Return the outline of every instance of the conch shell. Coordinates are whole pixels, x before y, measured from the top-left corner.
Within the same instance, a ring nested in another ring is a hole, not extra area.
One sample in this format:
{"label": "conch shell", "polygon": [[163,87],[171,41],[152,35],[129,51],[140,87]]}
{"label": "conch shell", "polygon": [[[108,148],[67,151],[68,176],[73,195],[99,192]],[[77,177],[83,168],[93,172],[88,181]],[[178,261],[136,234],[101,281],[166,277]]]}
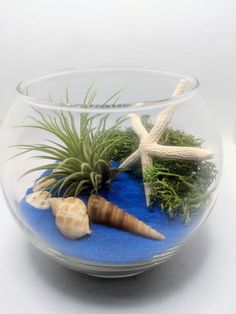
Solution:
{"label": "conch shell", "polygon": [[100,196],[96,195],[91,195],[88,202],[88,214],[91,220],[95,222],[105,224],[137,234],[143,236],[157,240],[163,240],[166,238],[162,234],[152,228],[136,218]]}
{"label": "conch shell", "polygon": [[56,214],[58,210],[59,209],[62,202],[65,198],[61,197],[54,197],[49,200],[53,215],[56,216]]}
{"label": "conch shell", "polygon": [[66,237],[72,239],[76,239],[91,233],[89,226],[89,219],[87,214],[87,210],[86,206],[84,202],[78,198],[73,197],[69,197],[55,202],[51,206],[55,208],[51,210],[56,213],[56,225],[60,232]]}
{"label": "conch shell", "polygon": [[51,193],[50,193],[46,191],[39,191],[27,195],[26,198],[26,202],[35,207],[38,209],[49,209],[50,207],[50,200],[52,196]]}
{"label": "conch shell", "polygon": [[54,178],[49,179],[44,181],[41,180],[35,183],[33,187],[33,192],[43,191],[50,187],[51,186],[56,182],[56,179]]}

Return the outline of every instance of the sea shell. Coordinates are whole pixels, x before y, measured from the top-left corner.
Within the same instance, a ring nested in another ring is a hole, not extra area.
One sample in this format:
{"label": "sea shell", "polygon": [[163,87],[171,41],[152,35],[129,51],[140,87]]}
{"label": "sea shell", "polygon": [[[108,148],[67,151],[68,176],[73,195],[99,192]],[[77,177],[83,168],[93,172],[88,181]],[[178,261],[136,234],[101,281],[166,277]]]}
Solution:
{"label": "sea shell", "polygon": [[50,198],[52,197],[51,193],[50,193],[46,191],[39,191],[30,194],[26,196],[26,202],[35,207],[39,209],[49,209],[50,207]]}
{"label": "sea shell", "polygon": [[50,204],[52,211],[53,215],[56,216],[56,214],[61,204],[64,199],[63,197],[55,197],[51,198],[49,202],[50,202]]}
{"label": "sea shell", "polygon": [[88,202],[88,214],[91,220],[95,222],[105,224],[134,233],[139,235],[158,240],[163,240],[166,238],[162,234],[152,228],[136,218],[117,206],[100,196],[96,195],[91,195]]}
{"label": "sea shell", "polygon": [[63,200],[59,201],[58,208],[56,212],[56,224],[60,232],[66,237],[72,239],[76,239],[88,234],[92,233],[89,228],[89,219],[87,213],[87,208],[84,202],[78,198],[72,197],[68,197]]}
{"label": "sea shell", "polygon": [[51,178],[51,179],[46,180],[42,182],[42,180],[39,181],[34,184],[33,188],[33,192],[42,191],[43,191],[50,187],[50,186],[56,182],[56,179],[55,178]]}

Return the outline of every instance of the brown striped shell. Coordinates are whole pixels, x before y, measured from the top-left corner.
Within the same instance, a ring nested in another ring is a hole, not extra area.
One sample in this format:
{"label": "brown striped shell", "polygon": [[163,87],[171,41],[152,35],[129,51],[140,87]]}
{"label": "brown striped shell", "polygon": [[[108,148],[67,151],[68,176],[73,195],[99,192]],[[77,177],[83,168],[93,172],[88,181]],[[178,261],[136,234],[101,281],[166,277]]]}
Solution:
{"label": "brown striped shell", "polygon": [[56,211],[55,210],[56,216],[56,225],[60,232],[66,237],[72,239],[76,239],[91,233],[89,226],[89,219],[87,213],[87,208],[84,202],[78,198],[73,197],[69,197],[59,201],[57,205],[58,207]]}
{"label": "brown striped shell", "polygon": [[114,204],[108,201],[102,197],[97,195],[91,195],[88,202],[88,214],[91,220],[97,223],[105,224],[137,234],[143,236],[157,240],[164,240],[165,238],[163,235],[135,217],[131,215],[125,211]]}

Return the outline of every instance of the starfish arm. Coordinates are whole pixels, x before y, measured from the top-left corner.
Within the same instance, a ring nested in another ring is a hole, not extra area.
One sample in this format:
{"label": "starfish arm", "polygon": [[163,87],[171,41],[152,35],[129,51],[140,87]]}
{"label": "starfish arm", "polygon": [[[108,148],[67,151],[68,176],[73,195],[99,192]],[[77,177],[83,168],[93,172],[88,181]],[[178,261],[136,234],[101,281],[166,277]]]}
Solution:
{"label": "starfish arm", "polygon": [[[156,122],[154,126],[150,132],[148,138],[148,142],[151,143],[157,142],[161,137],[165,129],[171,120],[173,116],[173,114],[175,107],[173,104],[162,111],[160,113],[157,117]],[[175,97],[184,93],[186,85],[186,80],[182,79],[183,80],[180,80],[175,89],[171,97]]]}
{"label": "starfish arm", "polygon": [[128,116],[130,119],[131,125],[133,129],[140,139],[141,140],[148,135],[148,133],[144,127],[139,116],[135,114],[129,114]]}
{"label": "starfish arm", "polygon": [[186,80],[185,79],[181,79],[177,85],[172,95],[173,98],[184,93],[185,91],[186,84]]}
{"label": "starfish arm", "polygon": [[173,115],[173,112],[175,108],[176,107],[172,105],[170,106],[169,106],[162,111],[161,111],[157,117],[155,125],[153,127],[149,133],[148,138],[148,142],[150,143],[154,143],[158,141],[161,137],[164,131],[171,120]]}
{"label": "starfish arm", "polygon": [[129,156],[120,164],[119,168],[125,168],[129,167],[135,163],[139,158],[140,155],[138,150],[137,150],[134,152]]}
{"label": "starfish arm", "polygon": [[[142,151],[141,154],[142,172],[144,177],[144,174],[147,168],[151,167],[153,164],[152,157],[148,155],[145,151]],[[144,182],[144,189],[146,201],[147,208],[148,207],[150,206],[150,201],[151,189],[150,185],[146,182]]]}
{"label": "starfish arm", "polygon": [[147,153],[143,150],[141,153],[141,157],[142,169],[143,173],[145,172],[147,168],[151,167],[153,165],[152,158],[152,157],[147,154],[149,153]]}
{"label": "starfish arm", "polygon": [[167,146],[156,144],[152,144],[148,146],[147,145],[146,150],[149,155],[154,156],[172,159],[193,160],[204,160],[211,159],[213,156],[213,152],[209,150],[195,147],[185,147],[171,146]]}
{"label": "starfish arm", "polygon": [[[158,141],[161,137],[165,129],[169,123],[173,116],[173,114],[175,107],[176,106],[172,105],[161,111],[157,117],[156,122],[154,126],[149,133],[148,138],[148,142],[151,143],[158,142]],[[175,97],[184,93],[186,85],[186,80],[182,79],[183,80],[180,80],[175,89],[171,97]]]}

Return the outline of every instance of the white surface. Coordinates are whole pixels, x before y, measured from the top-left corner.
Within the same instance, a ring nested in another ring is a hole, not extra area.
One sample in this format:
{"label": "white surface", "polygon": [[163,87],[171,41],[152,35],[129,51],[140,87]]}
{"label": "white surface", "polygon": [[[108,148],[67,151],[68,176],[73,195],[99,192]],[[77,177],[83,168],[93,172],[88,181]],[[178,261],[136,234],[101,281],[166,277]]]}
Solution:
{"label": "white surface", "polygon": [[188,72],[198,77],[202,84],[202,93],[220,122],[225,144],[225,161],[221,192],[214,210],[206,224],[189,245],[177,256],[168,262],[140,276],[126,279],[110,280],[92,278],[72,272],[55,263],[31,247],[13,220],[1,196],[0,227],[0,312],[5,314],[98,313],[110,313],[219,314],[236,314],[236,229],[235,225],[236,215],[236,171],[235,166],[236,148],[232,143],[232,133],[236,118],[235,106],[236,98],[233,90],[236,80],[235,36],[236,32],[235,18],[236,2],[232,0],[219,1],[215,0],[180,0],[176,1],[166,0],[121,0],[117,1],[45,0],[38,1],[22,0],[0,0],[0,111],[2,118],[15,97],[15,85],[26,77],[61,68],[83,65],[118,64],[145,65]]}
{"label": "white surface", "polygon": [[236,79],[236,0],[118,0],[42,0],[38,1],[24,0],[0,0],[0,112],[3,116],[15,98],[15,87],[18,82],[27,77],[54,70],[82,65],[120,64],[141,65],[185,72],[189,72],[199,78],[202,88],[202,93],[221,123],[222,130],[226,131],[231,134],[235,123],[235,95],[234,91]]}
{"label": "white surface", "polygon": [[236,148],[230,141],[225,141],[225,165],[221,192],[215,207],[207,222],[191,242],[176,256],[169,261],[139,276],[123,279],[112,280],[89,277],[69,270],[59,265],[33,248],[25,238],[11,217],[1,195],[2,205],[0,216],[1,225],[0,236],[0,256],[1,260],[0,275],[0,312],[6,314],[14,314],[89,313],[131,313],[204,314],[234,314],[236,310],[236,249],[236,230],[235,226],[236,212],[236,202],[235,198],[236,180],[235,166]]}

